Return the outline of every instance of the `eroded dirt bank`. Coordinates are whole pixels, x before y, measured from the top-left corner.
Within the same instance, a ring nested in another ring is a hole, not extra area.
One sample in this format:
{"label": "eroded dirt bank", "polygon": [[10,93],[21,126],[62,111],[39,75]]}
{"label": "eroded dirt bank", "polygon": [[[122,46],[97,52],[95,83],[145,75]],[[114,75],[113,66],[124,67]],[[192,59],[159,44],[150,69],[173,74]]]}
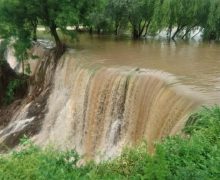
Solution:
{"label": "eroded dirt bank", "polygon": [[[23,99],[19,99],[14,102],[8,106],[4,106],[0,108],[0,150],[4,151],[14,147],[19,143],[19,139],[26,134],[29,138],[40,132],[42,127],[42,123],[45,115],[47,111],[47,102],[51,89],[53,80],[53,75],[55,70],[56,64],[54,60],[54,49],[49,49],[40,44],[37,44],[32,48],[31,53],[35,56],[37,56],[37,59],[29,61],[31,66],[32,71],[30,79],[28,81],[28,91]],[[11,55],[7,58],[13,58]]]}

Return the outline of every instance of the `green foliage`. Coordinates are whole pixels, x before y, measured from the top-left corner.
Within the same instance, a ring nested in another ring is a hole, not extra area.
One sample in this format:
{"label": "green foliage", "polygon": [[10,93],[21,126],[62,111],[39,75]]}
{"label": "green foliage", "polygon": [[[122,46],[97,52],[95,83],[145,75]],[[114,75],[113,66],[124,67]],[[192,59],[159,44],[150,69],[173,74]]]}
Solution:
{"label": "green foliage", "polygon": [[136,147],[130,148],[126,148],[118,158],[97,164],[93,162],[89,162],[83,166],[78,166],[80,159],[78,155],[75,151],[69,151],[65,152],[56,150],[51,148],[42,149],[36,146],[26,137],[21,139],[21,144],[22,150],[13,152],[7,155],[0,155],[0,179],[101,179],[144,179],[148,180],[155,179],[184,179],[218,179],[220,176],[220,107],[214,107],[212,108],[205,108],[191,116],[188,121],[185,129],[186,137],[175,136],[164,139],[162,142],[156,144],[155,154],[151,155],[147,152],[147,146],[145,142],[142,143]]}
{"label": "green foliage", "polygon": [[67,25],[75,25],[79,23],[80,13],[86,13],[80,11],[86,0],[79,1],[75,0],[31,0],[33,1],[25,0],[2,0],[0,3],[0,32],[1,38],[5,39],[9,39],[14,45],[16,55],[19,61],[24,61],[27,57],[27,50],[32,46],[32,40],[37,41],[37,27],[39,24],[44,26],[47,28],[54,39],[58,50],[62,51],[63,46],[58,34],[57,31],[58,28],[64,33],[71,36],[71,37],[75,37],[74,32],[66,30]]}
{"label": "green foliage", "polygon": [[26,51],[31,45],[31,40],[30,42],[31,37],[32,25],[29,21],[29,17],[26,10],[25,6],[23,6],[17,1],[7,1],[7,4],[5,1],[1,1],[0,4],[0,21],[1,19],[0,28],[0,32],[1,38],[5,39],[5,40],[13,42],[15,48],[15,52],[17,57],[19,61],[23,61],[23,60],[26,56]]}
{"label": "green foliage", "polygon": [[[131,28],[130,31],[132,34],[133,38],[139,38],[143,36],[150,35],[154,35],[163,30],[167,31],[168,38],[174,39],[177,37],[181,37],[182,39],[186,39],[190,37],[190,33],[196,30],[202,31],[205,38],[210,39],[219,40],[219,14],[220,0],[148,0],[108,0],[110,1],[102,0],[97,0],[95,5],[91,6],[90,11],[87,15],[88,15],[87,21],[87,25],[94,30],[106,32],[108,31],[113,32],[117,35],[121,34],[123,30],[128,30],[129,24]],[[175,29],[175,32],[172,31]]]}
{"label": "green foliage", "polygon": [[5,53],[6,53],[9,42],[6,40],[2,40],[0,44],[0,66],[3,65],[6,61],[5,57]]}
{"label": "green foliage", "polygon": [[73,171],[78,161],[79,157],[74,151],[70,151],[63,153],[64,152],[59,152],[51,148],[43,150],[33,145],[29,139],[24,138],[20,141],[23,149],[20,151],[13,151],[9,156],[0,158],[0,162],[1,166],[0,171],[0,179],[58,179],[71,179],[72,176],[76,177],[77,173]]}
{"label": "green foliage", "polygon": [[207,39],[212,39],[216,40],[215,39],[219,40],[220,38],[220,30],[219,32],[220,26],[220,0],[212,0],[212,2],[210,6],[210,11],[208,12],[210,12],[207,19],[207,23],[204,29],[204,38]]}
{"label": "green foliage", "polygon": [[88,25],[92,31],[93,29],[96,30],[100,35],[100,33],[106,31],[104,32],[111,30],[111,23],[110,18],[111,17],[107,16],[106,9],[107,4],[107,0],[97,0],[95,5],[94,5],[92,10],[88,15],[87,22],[89,22]]}
{"label": "green foliage", "polygon": [[126,1],[122,0],[121,1],[117,0],[109,0],[106,9],[106,14],[111,17],[111,21],[112,21],[114,27],[114,31],[115,35],[119,35],[120,34],[120,30],[122,30],[126,28],[128,23],[128,14],[126,10],[127,9],[127,5]]}
{"label": "green foliage", "polygon": [[[220,128],[218,125],[220,125],[220,108],[216,106],[212,108],[211,109],[206,107],[205,107],[200,111],[198,112],[193,114],[189,119],[184,130],[186,133],[191,135],[201,131],[203,133],[204,131],[208,131],[210,128],[211,127],[214,129],[211,129],[216,131],[214,133],[218,131],[218,128]],[[215,129],[215,125],[217,126]]]}
{"label": "green foliage", "polygon": [[9,104],[14,100],[16,92],[19,89],[26,83],[25,79],[14,79],[10,81],[6,89],[6,92],[3,100],[4,104],[8,105]]}
{"label": "green foliage", "polygon": [[[20,49],[18,54],[24,59],[26,49],[30,47],[30,42],[37,39],[37,29],[38,25],[44,26],[47,28],[54,39],[58,48],[62,48],[62,43],[57,32],[58,28],[63,33],[75,38],[75,31],[67,30],[67,26],[75,27],[77,31],[81,25],[82,26],[91,32],[95,31],[99,33],[104,32],[114,32],[117,36],[125,32],[131,32],[134,39],[135,38],[140,38],[147,35],[154,35],[163,30],[167,31],[168,38],[172,38],[181,37],[182,39],[186,39],[190,37],[190,33],[196,30],[203,32],[204,38],[218,40],[220,39],[219,23],[220,15],[220,0],[135,0],[83,0],[79,1],[75,0],[35,0],[31,1],[27,0],[2,0],[0,3],[0,33],[3,38],[12,38],[14,42],[19,44]],[[172,33],[174,29],[176,29],[174,33]]]}

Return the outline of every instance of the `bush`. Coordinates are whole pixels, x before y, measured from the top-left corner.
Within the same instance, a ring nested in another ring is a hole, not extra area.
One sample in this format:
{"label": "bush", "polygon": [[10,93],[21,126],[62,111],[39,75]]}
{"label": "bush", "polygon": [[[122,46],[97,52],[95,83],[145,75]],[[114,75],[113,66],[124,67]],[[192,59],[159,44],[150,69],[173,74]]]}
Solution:
{"label": "bush", "polygon": [[76,165],[80,159],[78,155],[75,151],[60,152],[53,149],[49,148],[43,150],[35,146],[28,139],[22,139],[22,144],[25,148],[18,152],[13,152],[9,155],[4,155],[0,156],[0,179],[93,179],[151,179],[199,179],[219,179],[220,175],[220,111],[219,107],[213,107],[212,109],[204,108],[199,112],[192,115],[189,119],[184,130],[186,137],[177,136],[165,138],[162,142],[156,144],[154,156],[147,153],[147,146],[144,142],[136,147],[130,148],[126,148],[123,152],[121,156],[115,159],[97,164],[90,162],[83,166],[79,167]]}
{"label": "bush", "polygon": [[7,87],[6,92],[4,99],[4,103],[7,104],[9,104],[14,100],[16,91],[18,89],[24,84],[24,81],[19,79],[14,79],[10,81]]}

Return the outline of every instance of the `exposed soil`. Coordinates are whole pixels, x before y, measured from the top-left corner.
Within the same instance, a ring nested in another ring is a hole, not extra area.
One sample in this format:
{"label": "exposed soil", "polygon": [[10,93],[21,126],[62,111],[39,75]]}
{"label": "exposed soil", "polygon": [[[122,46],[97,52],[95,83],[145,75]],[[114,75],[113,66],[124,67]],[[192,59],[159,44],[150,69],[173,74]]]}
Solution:
{"label": "exposed soil", "polygon": [[[11,109],[7,108],[4,110],[8,112],[3,118],[6,118],[2,120],[2,115],[0,121],[5,120],[5,124],[3,126],[2,124],[2,129],[5,128],[2,134],[0,135],[8,134],[6,138],[1,142],[0,147],[0,151],[3,152],[9,150],[17,145],[22,137],[25,135],[28,137],[31,137],[37,134],[41,129],[43,120],[45,115],[47,111],[47,102],[50,92],[50,88],[43,93],[42,92],[39,96],[32,100],[31,104],[28,109],[28,113],[26,117],[26,119],[33,119],[32,121],[27,123],[21,131],[17,131],[12,133],[9,132],[12,131],[12,128],[6,126],[9,124],[12,117],[13,113],[14,112],[18,111],[21,106],[21,101],[14,102],[11,106]],[[4,114],[4,111],[1,111],[0,110],[0,115]],[[7,117],[7,114],[10,115]]]}
{"label": "exposed soil", "polygon": [[11,104],[7,106],[5,106],[1,108],[0,109],[0,130],[4,129],[10,122],[13,116],[14,112],[18,111],[18,110],[20,107],[22,103],[22,100],[17,100],[15,101]]}

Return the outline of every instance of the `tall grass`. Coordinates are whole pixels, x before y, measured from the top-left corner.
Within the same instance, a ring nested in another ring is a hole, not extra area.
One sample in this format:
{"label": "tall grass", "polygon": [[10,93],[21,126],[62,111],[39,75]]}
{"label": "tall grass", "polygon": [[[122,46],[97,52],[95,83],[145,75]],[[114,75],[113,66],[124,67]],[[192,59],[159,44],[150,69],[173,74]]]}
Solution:
{"label": "tall grass", "polygon": [[146,143],[143,143],[136,147],[125,149],[121,156],[113,160],[104,162],[98,164],[91,162],[83,166],[77,166],[80,159],[76,152],[73,151],[61,152],[48,148],[43,150],[35,146],[28,140],[23,139],[21,142],[25,148],[21,151],[17,152],[13,152],[7,155],[0,156],[0,179],[58,179],[101,179],[153,179],[196,179],[200,180],[211,179],[220,179],[220,107],[214,107],[212,108],[204,108],[190,117],[184,131],[186,135],[184,138],[179,136],[165,138],[162,142],[156,144],[156,149],[154,155],[148,155],[147,150]]}

